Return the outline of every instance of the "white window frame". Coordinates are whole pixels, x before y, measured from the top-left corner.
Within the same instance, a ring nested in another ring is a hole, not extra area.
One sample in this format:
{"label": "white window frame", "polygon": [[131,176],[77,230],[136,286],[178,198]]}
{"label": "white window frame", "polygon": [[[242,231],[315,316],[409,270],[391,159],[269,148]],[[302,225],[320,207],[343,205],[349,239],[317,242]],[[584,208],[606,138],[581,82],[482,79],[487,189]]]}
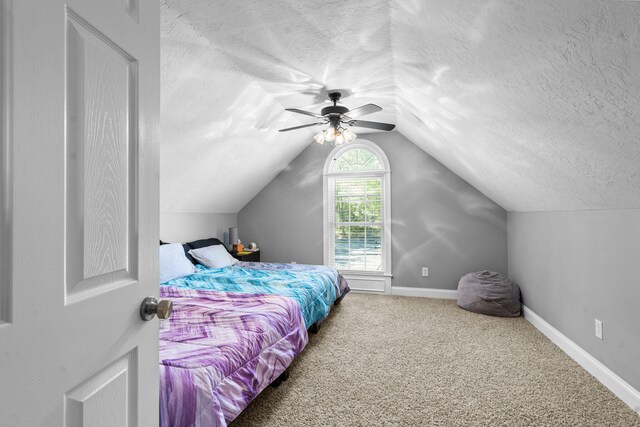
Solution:
{"label": "white window frame", "polygon": [[[325,265],[334,266],[334,257],[333,244],[335,236],[334,226],[335,222],[335,199],[334,195],[335,187],[335,178],[344,177],[380,177],[382,182],[383,221],[382,246],[382,266],[381,271],[338,270],[348,280],[351,288],[359,291],[391,293],[392,264],[391,251],[391,173],[389,161],[383,150],[373,142],[366,140],[359,139],[354,142],[335,147],[328,156],[325,162],[323,173],[323,225],[324,261]],[[368,170],[362,171],[335,171],[336,160],[348,150],[361,148],[371,151],[378,158],[383,169],[375,171]]]}

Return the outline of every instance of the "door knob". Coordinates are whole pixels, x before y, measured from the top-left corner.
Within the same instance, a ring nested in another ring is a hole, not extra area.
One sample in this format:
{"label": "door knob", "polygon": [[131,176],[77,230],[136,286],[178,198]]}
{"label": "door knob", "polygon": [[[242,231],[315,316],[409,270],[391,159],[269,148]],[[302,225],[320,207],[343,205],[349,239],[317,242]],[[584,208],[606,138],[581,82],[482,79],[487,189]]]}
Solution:
{"label": "door knob", "polygon": [[140,315],[143,320],[148,321],[152,320],[155,315],[160,319],[168,319],[172,312],[172,302],[169,300],[162,300],[158,301],[155,297],[146,297],[143,301],[140,307]]}

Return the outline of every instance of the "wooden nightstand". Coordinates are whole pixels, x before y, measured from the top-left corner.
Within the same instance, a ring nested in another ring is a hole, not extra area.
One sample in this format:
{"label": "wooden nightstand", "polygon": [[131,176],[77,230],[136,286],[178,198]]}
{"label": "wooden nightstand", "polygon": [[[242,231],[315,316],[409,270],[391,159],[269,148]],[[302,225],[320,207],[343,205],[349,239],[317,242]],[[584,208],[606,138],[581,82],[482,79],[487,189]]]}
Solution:
{"label": "wooden nightstand", "polygon": [[246,252],[241,255],[240,256],[237,252],[231,251],[231,255],[240,261],[253,262],[260,262],[260,252],[258,249],[257,251],[246,253]]}

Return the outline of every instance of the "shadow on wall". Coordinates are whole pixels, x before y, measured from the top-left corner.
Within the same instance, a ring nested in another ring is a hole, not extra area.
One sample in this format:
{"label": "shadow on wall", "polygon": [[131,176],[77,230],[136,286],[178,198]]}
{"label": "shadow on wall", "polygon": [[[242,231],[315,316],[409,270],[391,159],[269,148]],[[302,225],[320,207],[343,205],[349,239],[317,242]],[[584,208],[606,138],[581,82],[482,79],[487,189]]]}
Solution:
{"label": "shadow on wall", "polygon": [[[314,143],[306,150],[315,152],[312,159],[307,163],[303,165],[293,165],[299,167],[292,167],[291,163],[286,169],[288,191],[283,192],[282,196],[287,199],[287,204],[296,203],[302,200],[303,202],[296,211],[300,217],[300,221],[304,223],[305,219],[317,217],[318,213],[322,215],[323,206],[322,183],[323,177],[322,173],[324,164],[324,152],[328,153],[330,150],[326,147]],[[276,209],[282,209],[285,205]]]}
{"label": "shadow on wall", "polygon": [[413,3],[398,2],[392,5],[392,28],[398,109],[398,126],[406,136],[508,210],[522,211],[568,210],[637,207],[639,150],[625,141],[634,141],[640,125],[629,118],[638,116],[638,102],[640,69],[637,45],[628,34],[635,34],[640,10],[634,2],[601,2],[561,1],[520,2],[494,1],[470,3],[463,9],[455,2],[423,2],[423,8]]}
{"label": "shadow on wall", "polygon": [[[507,267],[506,212],[397,132],[364,135],[360,137],[377,143],[387,153],[391,167],[393,285],[398,286],[411,286],[450,289],[456,289],[458,278],[471,271],[489,269],[506,273]],[[244,235],[260,245],[265,260],[276,262],[296,261],[317,264],[323,264],[323,167],[332,147],[312,144],[240,211],[238,221]],[[430,267],[429,278],[421,277],[421,267]]]}
{"label": "shadow on wall", "polygon": [[[394,286],[413,286],[452,289],[456,288],[459,277],[471,271],[486,269],[507,273],[507,258],[506,211],[398,133],[368,135],[367,137],[378,144],[387,154],[392,169],[392,238]],[[424,279],[420,273],[421,267],[430,267],[430,276]]]}

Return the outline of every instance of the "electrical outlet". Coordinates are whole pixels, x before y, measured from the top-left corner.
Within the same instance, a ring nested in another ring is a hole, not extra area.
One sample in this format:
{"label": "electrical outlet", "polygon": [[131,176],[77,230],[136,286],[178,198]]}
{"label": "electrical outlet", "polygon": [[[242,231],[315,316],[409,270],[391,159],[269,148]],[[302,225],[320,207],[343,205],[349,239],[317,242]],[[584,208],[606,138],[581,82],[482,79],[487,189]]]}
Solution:
{"label": "electrical outlet", "polygon": [[603,338],[603,324],[601,320],[595,319],[595,336],[600,339],[602,340]]}
{"label": "electrical outlet", "polygon": [[428,267],[422,267],[422,276],[426,277],[427,275],[428,277]]}

